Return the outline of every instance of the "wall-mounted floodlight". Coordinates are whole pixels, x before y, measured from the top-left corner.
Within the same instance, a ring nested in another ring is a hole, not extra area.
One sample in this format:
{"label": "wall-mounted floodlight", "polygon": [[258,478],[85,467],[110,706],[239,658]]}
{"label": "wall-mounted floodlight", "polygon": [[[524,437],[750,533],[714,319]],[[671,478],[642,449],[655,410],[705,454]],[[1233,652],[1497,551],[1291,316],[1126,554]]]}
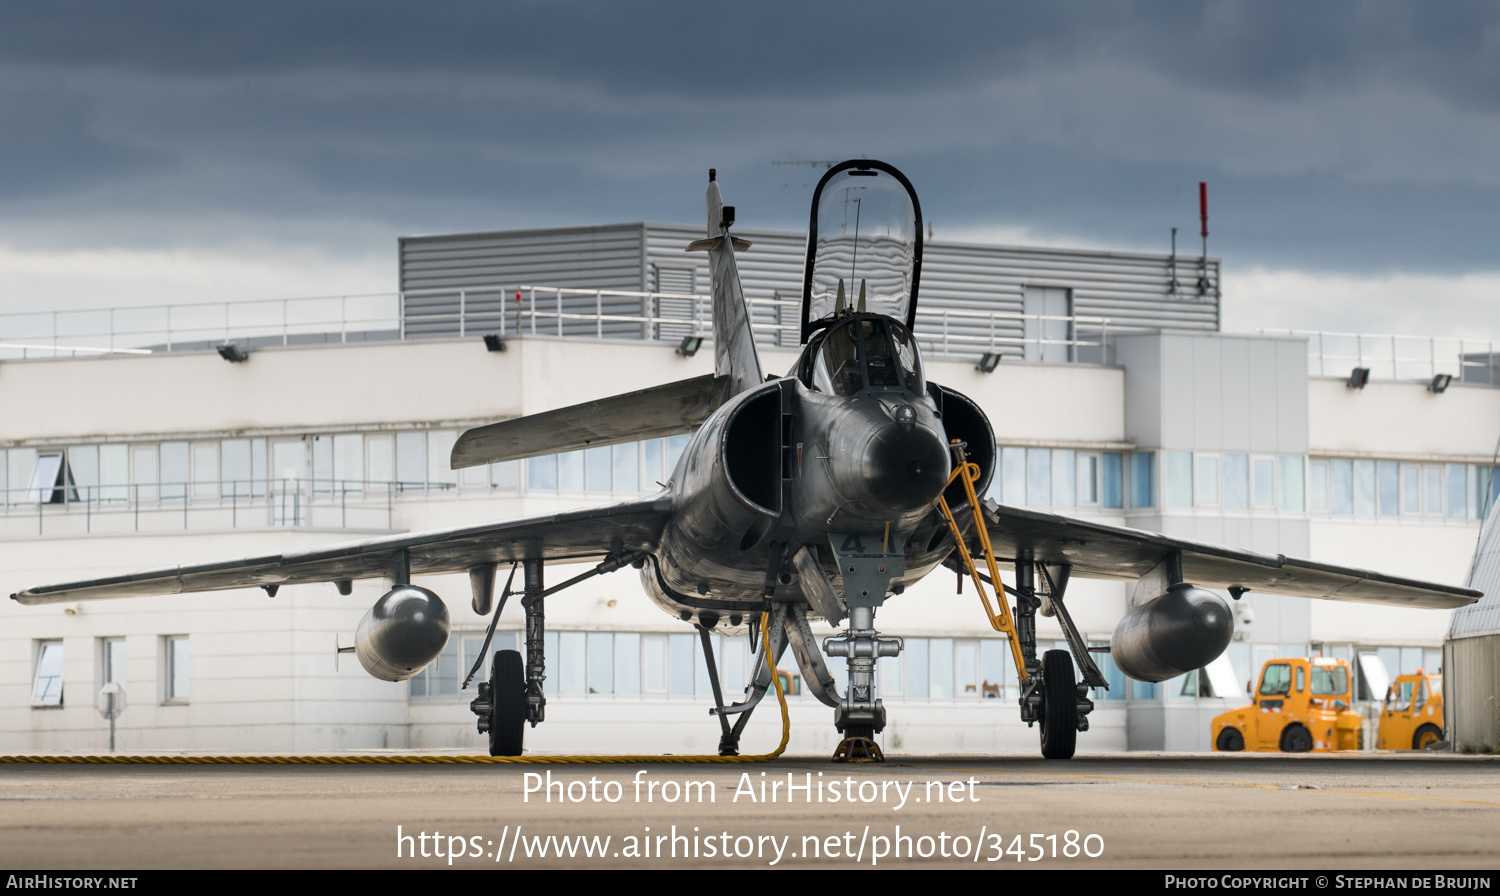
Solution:
{"label": "wall-mounted floodlight", "polygon": [[676,351],[677,354],[689,358],[695,355],[701,346],[703,341],[703,337],[694,335],[684,336]]}
{"label": "wall-mounted floodlight", "polygon": [[504,352],[506,349],[505,341],[497,334],[484,334],[483,339],[487,351],[492,352]]}
{"label": "wall-mounted floodlight", "polygon": [[985,352],[976,366],[977,370],[984,373],[993,373],[1000,361],[1002,356],[1001,353]]}
{"label": "wall-mounted floodlight", "polygon": [[217,346],[217,351],[220,357],[229,362],[234,363],[242,363],[248,360],[249,353],[233,343],[227,343]]}
{"label": "wall-mounted floodlight", "polygon": [[1428,386],[1428,390],[1436,394],[1441,394],[1448,388],[1453,378],[1451,374],[1441,373],[1435,375]]}
{"label": "wall-mounted floodlight", "polygon": [[1367,384],[1369,380],[1370,372],[1368,368],[1357,367],[1352,370],[1346,383],[1346,387],[1354,389],[1363,389]]}

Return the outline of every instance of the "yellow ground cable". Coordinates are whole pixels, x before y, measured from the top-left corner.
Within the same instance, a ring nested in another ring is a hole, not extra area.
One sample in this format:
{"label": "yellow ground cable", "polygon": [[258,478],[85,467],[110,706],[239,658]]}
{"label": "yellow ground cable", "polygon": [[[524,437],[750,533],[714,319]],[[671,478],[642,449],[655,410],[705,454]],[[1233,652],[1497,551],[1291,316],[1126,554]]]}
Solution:
{"label": "yellow ground cable", "polygon": [[963,482],[967,498],[975,516],[976,528],[995,589],[1000,609],[999,615],[992,608],[989,597],[953,514],[944,497],[939,496],[939,505],[953,535],[964,566],[973,580],[983,608],[993,629],[1007,635],[1008,640],[1020,683],[1025,684],[1030,680],[1000,576],[986,528],[980,516],[981,510],[973,484],[980,472],[977,464],[964,461],[957,464],[949,480],[950,486],[955,479]]}
{"label": "yellow ground cable", "polygon": [[788,706],[771,650],[769,634],[769,612],[763,612],[761,628],[763,647],[780,707],[782,722],[782,735],[779,745],[771,753],[749,756],[687,755],[683,756],[605,755],[581,756],[531,756],[509,757],[474,756],[390,756],[386,755],[260,756],[60,755],[56,756],[0,755],[0,764],[133,764],[180,765],[294,765],[418,764],[443,765],[519,764],[664,764],[753,763],[768,762],[781,756],[789,744],[790,722]]}

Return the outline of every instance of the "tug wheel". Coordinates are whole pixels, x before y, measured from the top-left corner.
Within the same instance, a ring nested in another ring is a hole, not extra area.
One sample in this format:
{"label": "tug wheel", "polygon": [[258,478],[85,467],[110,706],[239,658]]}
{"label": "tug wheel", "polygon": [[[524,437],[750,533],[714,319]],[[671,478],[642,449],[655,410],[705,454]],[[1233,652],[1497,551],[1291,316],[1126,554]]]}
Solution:
{"label": "tug wheel", "polygon": [[1215,750],[1222,752],[1239,752],[1245,749],[1244,737],[1236,727],[1225,727],[1216,738]]}
{"label": "tug wheel", "polygon": [[1304,727],[1300,725],[1292,725],[1283,732],[1280,742],[1280,748],[1282,752],[1299,753],[1309,752],[1313,746],[1312,734]]}
{"label": "tug wheel", "polygon": [[1442,740],[1441,731],[1435,726],[1431,724],[1423,724],[1414,734],[1412,748],[1416,750],[1425,750],[1432,744]]}

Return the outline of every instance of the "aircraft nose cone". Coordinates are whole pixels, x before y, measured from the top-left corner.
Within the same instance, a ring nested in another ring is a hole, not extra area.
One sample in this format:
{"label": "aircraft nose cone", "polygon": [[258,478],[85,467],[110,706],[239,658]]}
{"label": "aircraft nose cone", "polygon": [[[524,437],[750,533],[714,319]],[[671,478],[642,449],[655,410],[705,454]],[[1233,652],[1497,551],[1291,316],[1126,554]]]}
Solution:
{"label": "aircraft nose cone", "polygon": [[871,499],[897,513],[904,513],[930,505],[944,489],[951,471],[948,448],[937,434],[924,426],[891,423],[878,431],[867,445],[862,460],[862,478],[867,493]]}

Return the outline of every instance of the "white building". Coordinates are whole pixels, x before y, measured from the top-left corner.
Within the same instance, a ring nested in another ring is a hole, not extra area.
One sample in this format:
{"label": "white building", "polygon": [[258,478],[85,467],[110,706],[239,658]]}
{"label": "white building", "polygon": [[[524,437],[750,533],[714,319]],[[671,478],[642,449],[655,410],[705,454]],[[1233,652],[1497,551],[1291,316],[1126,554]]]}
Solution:
{"label": "white building", "polygon": [[[453,472],[446,458],[464,428],[711,372],[711,351],[684,357],[678,340],[706,328],[703,276],[681,259],[691,228],[626,226],[403,240],[401,296],[186,307],[167,312],[0,317],[0,343],[155,348],[150,355],[18,349],[1,365],[0,558],[7,593],[45,582],[296,548],[380,534],[548,512],[651,493],[670,475],[682,437]],[[1490,465],[1500,419],[1492,346],[1389,340],[1348,347],[1326,335],[1219,333],[1217,260],[936,244],[928,245],[918,329],[932,379],[977,399],[989,414],[1001,448],[995,498],[1123,525],[1460,585],[1497,486]],[[92,706],[106,680],[128,691],[117,739],[122,750],[280,751],[373,748],[484,748],[459,685],[477,656],[486,621],[471,612],[464,576],[422,580],[447,600],[455,628],[446,653],[411,683],[381,683],[336,654],[385,585],[358,581],[347,598],[330,585],[209,593],[0,610],[0,751],[103,750],[108,728]],[[528,750],[712,753],[719,737],[694,630],[650,605],[630,569],[590,581],[548,600],[548,720],[527,734]],[[1214,684],[1206,673],[1154,685],[1126,682],[1113,668],[1080,750],[1208,749],[1209,718],[1244,701],[1243,685],[1270,656],[1375,654],[1387,675],[1437,666],[1450,613],[1251,595],[1238,602],[1239,627]],[[942,570],[885,605],[877,627],[906,637],[906,653],[882,667],[886,750],[1036,750],[1037,736],[1016,718],[1015,695],[1014,671],[972,594]],[[788,370],[796,354],[795,329],[777,329],[800,288],[799,235],[745,232],[757,246],[741,260],[767,371]],[[1125,606],[1121,584],[1074,580],[1068,604],[1089,641],[1106,643]],[[803,694],[793,697],[793,751],[832,751],[831,711]],[[743,637],[716,639],[727,691],[743,688],[750,651]],[[767,703],[742,742],[747,753],[774,746],[779,720]],[[519,609],[501,619],[496,647],[515,646]],[[250,351],[248,362],[228,364],[213,347],[229,340]],[[1004,356],[991,374],[975,368],[986,351]],[[1382,697],[1383,684],[1361,677],[1363,699]],[[1348,385],[1352,367],[1372,371],[1363,389]],[[504,334],[505,351],[491,351],[481,336]],[[1447,372],[1453,384],[1434,392],[1433,374]],[[1062,638],[1045,617],[1042,638]]]}

